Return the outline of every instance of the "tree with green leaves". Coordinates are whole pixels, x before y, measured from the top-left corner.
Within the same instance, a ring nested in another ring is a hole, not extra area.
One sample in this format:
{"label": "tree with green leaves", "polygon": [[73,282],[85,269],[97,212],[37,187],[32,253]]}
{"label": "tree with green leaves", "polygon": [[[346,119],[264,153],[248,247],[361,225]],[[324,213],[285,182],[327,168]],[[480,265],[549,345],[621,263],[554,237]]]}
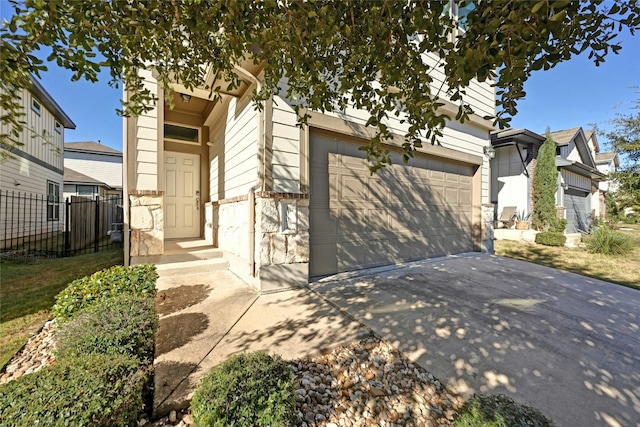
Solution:
{"label": "tree with green leaves", "polygon": [[556,144],[553,140],[548,129],[547,129],[545,142],[539,148],[533,181],[532,190],[533,211],[532,212],[532,227],[539,231],[547,230],[555,226],[557,217],[555,196],[558,184],[558,171],[555,163],[556,153]]}
{"label": "tree with green leaves", "polygon": [[[306,110],[341,111],[350,105],[369,112],[368,124],[378,129],[365,152],[376,169],[391,161],[382,143],[392,134],[385,124],[387,117],[402,115],[408,127],[403,148],[407,160],[423,142],[437,143],[447,120],[452,119],[442,107],[448,101],[458,107],[455,119],[464,122],[473,112],[465,92],[473,80],[495,83],[497,94],[497,114],[492,118],[499,127],[506,127],[517,110],[517,102],[525,96],[524,84],[534,70],[546,70],[585,51],[597,65],[621,47],[614,37],[622,31],[636,31],[640,26],[640,7],[637,0],[550,1],[460,0],[454,3],[449,1],[271,0],[182,0],[160,1],[134,0],[23,0],[11,0],[15,11],[11,19],[0,27],[0,122],[19,132],[24,124],[16,97],[17,90],[29,86],[29,74],[39,75],[47,66],[35,53],[44,48],[49,60],[74,71],[73,79],[97,80],[100,69],[109,69],[111,85],[124,85],[129,92],[121,113],[132,116],[152,107],[158,100],[144,85],[137,69],[152,66],[167,101],[171,103],[171,82],[178,81],[189,90],[202,85],[209,71],[234,88],[241,84],[241,77],[234,72],[234,66],[245,59],[261,64],[263,83],[253,95],[256,106],[276,92],[294,100],[300,121],[304,123]],[[12,131],[0,136],[5,146],[17,143]],[[218,91],[229,88],[208,87],[212,101],[220,98]]]}
{"label": "tree with green leaves", "polygon": [[600,131],[599,133],[607,139],[615,151],[620,154],[622,162],[622,166],[613,177],[617,185],[615,197],[617,202],[622,206],[619,207],[632,207],[635,211],[640,213],[640,98],[635,101],[631,114],[619,114],[608,122],[614,128],[609,131]]}

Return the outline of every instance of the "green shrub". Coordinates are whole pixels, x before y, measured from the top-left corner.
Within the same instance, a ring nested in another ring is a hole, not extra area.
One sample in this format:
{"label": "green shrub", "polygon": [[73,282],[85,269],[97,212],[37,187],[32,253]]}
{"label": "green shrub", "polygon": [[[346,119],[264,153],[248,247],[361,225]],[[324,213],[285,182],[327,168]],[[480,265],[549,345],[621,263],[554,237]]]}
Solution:
{"label": "green shrub", "polygon": [[120,295],[144,296],[154,298],[156,293],[155,284],[157,277],[154,265],[148,264],[128,267],[116,266],[103,270],[74,281],[66,288],[56,296],[56,302],[53,308],[54,316],[59,323],[71,320],[81,310],[99,301]]}
{"label": "green shrub", "polygon": [[139,361],[133,358],[121,356],[89,355],[82,358],[71,358],[58,361],[53,365],[0,386],[0,419],[3,425],[18,427],[23,426],[127,426],[134,425],[143,408],[143,390],[149,379],[149,371],[140,368]]}
{"label": "green shrub", "polygon": [[295,404],[293,377],[289,365],[278,356],[271,357],[266,352],[254,352],[236,355],[215,368],[204,378],[194,394],[191,407],[195,425],[200,426],[291,426],[294,418]]}
{"label": "green shrub", "polygon": [[453,423],[453,427],[550,427],[555,426],[554,422],[545,416],[537,409],[525,404],[517,402],[507,396],[500,394],[494,395],[475,395],[468,401],[463,406],[457,414]]}
{"label": "green shrub", "polygon": [[546,232],[540,232],[536,234],[535,238],[535,242],[539,244],[550,246],[564,246],[566,242],[566,237],[563,233],[557,232],[548,231]]}
{"label": "green shrub", "polygon": [[155,343],[155,337],[158,327],[158,320],[155,307],[154,299],[147,297],[133,297],[126,295],[100,301],[79,312],[74,319],[59,326],[56,334],[58,340],[56,354],[58,359],[96,353],[111,355],[125,355],[135,357],[145,364],[151,364],[153,360]]}
{"label": "green shrub", "polygon": [[550,226],[549,231],[554,232],[560,233],[564,233],[565,230],[568,223],[569,222],[565,219],[554,217],[550,222]]}
{"label": "green shrub", "polygon": [[585,239],[587,250],[593,253],[598,253],[606,255],[623,255],[628,253],[634,249],[634,242],[631,237],[605,226],[601,226],[593,231],[592,234]]}

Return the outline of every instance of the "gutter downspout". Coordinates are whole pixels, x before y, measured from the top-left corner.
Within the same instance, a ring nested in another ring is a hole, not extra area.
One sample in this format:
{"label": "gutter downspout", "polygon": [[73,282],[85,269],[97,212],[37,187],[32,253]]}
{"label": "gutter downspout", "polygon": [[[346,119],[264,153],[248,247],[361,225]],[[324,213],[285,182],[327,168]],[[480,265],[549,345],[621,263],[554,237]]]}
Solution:
{"label": "gutter downspout", "polygon": [[[265,192],[265,179],[264,179],[266,167],[265,162],[265,143],[264,120],[264,104],[258,111],[257,135],[258,153],[262,152],[262,157],[258,159],[258,171],[262,165],[262,173],[258,177],[255,185],[250,188],[248,194],[249,224],[249,270],[251,277],[256,277],[255,242],[255,190],[260,189]],[[258,93],[262,90],[262,82],[255,76],[245,69],[238,65],[234,65],[234,70],[239,74],[252,81],[256,84],[256,89]]]}

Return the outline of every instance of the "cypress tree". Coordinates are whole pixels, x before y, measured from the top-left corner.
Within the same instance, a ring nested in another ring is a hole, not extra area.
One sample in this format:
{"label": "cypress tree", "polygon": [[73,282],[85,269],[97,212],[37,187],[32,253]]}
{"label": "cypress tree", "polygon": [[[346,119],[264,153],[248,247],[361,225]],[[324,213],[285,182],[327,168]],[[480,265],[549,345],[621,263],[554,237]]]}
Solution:
{"label": "cypress tree", "polygon": [[532,200],[533,202],[532,223],[532,227],[537,230],[547,230],[553,226],[557,220],[556,205],[555,194],[557,190],[557,182],[558,172],[555,164],[556,150],[556,144],[551,137],[549,130],[547,130],[545,142],[541,146],[539,150],[535,174],[533,178]]}

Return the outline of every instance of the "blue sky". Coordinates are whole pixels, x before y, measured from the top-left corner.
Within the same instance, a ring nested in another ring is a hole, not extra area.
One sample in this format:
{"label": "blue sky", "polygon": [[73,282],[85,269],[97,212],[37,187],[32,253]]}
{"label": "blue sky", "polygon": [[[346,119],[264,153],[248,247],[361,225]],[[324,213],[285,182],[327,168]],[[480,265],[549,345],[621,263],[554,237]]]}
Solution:
{"label": "blue sky", "polygon": [[[517,105],[519,112],[512,122],[513,128],[526,128],[543,134],[548,125],[553,131],[580,126],[588,128],[590,123],[597,123],[606,128],[606,121],[618,113],[629,113],[634,99],[640,98],[634,86],[640,86],[640,34],[632,36],[625,32],[619,38],[623,47],[620,54],[607,56],[606,61],[598,67],[587,59],[586,53],[550,70],[534,73],[525,86],[527,97]],[[65,138],[66,142],[94,140],[117,149],[122,150],[122,119],[115,112],[120,106],[122,90],[107,86],[108,74],[97,84],[84,81],[70,82],[71,73],[52,64],[47,73],[42,74],[42,82],[44,86],[76,124],[76,130],[66,131]],[[0,0],[0,14],[3,18],[11,13],[7,0]],[[601,137],[601,144],[605,142]]]}
{"label": "blue sky", "polygon": [[[511,122],[512,128],[526,128],[542,134],[548,126],[554,131],[580,126],[588,129],[590,123],[595,123],[604,128],[610,128],[606,121],[614,117],[616,113],[629,114],[634,100],[640,99],[640,33],[632,37],[627,31],[618,37],[623,47],[618,55],[609,54],[598,68],[588,58],[586,53],[558,65],[551,70],[534,73],[525,85],[526,98],[518,104],[518,113]],[[600,143],[607,142],[600,138]]]}

